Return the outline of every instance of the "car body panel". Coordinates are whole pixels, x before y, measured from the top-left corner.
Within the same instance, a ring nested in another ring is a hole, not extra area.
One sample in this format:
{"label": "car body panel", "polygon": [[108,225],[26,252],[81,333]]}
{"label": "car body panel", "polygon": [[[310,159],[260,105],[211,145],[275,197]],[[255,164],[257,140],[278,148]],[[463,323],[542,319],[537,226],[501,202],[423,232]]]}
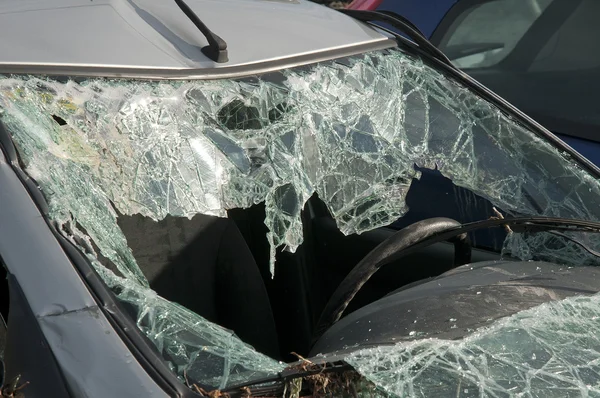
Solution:
{"label": "car body panel", "polygon": [[[103,314],[51,231],[29,193],[0,150],[0,217],[0,253],[9,272],[18,280],[27,282],[20,285],[27,302],[41,329],[64,377],[68,382],[70,391],[78,396],[136,396],[143,390],[144,396],[155,397],[166,396],[142,366],[136,361],[123,341]],[[11,363],[6,363],[7,374],[12,374]]]}
{"label": "car body panel", "polygon": [[361,10],[382,10],[395,12],[405,17],[417,26],[426,37],[430,37],[446,13],[458,0],[429,0],[425,2],[418,0],[404,0],[400,1],[394,0],[383,0],[365,1],[355,0],[347,8]]}
{"label": "car body panel", "polygon": [[11,37],[0,45],[0,65],[42,65],[163,69],[201,69],[224,68],[283,59],[304,54],[333,50],[387,40],[386,36],[353,19],[314,3],[283,0],[187,0],[189,5],[211,30],[227,42],[229,62],[218,64],[207,58],[200,50],[209,44],[205,37],[183,13],[174,1],[154,0],[99,0],[91,2],[84,0],[59,0],[51,2],[23,1],[12,0],[0,4],[0,26],[4,37]]}
{"label": "car body panel", "polygon": [[[456,340],[468,335],[472,331],[490,325],[493,321],[542,304],[549,301],[560,300],[573,296],[592,295],[600,291],[600,270],[596,267],[579,267],[569,268],[550,263],[538,262],[490,261],[461,266],[439,276],[404,287],[348,315],[333,325],[315,345],[311,355],[346,350],[352,351],[359,347],[373,345],[387,345],[429,338]],[[339,341],[338,335],[343,335],[345,340]],[[399,318],[400,312],[408,315]]]}

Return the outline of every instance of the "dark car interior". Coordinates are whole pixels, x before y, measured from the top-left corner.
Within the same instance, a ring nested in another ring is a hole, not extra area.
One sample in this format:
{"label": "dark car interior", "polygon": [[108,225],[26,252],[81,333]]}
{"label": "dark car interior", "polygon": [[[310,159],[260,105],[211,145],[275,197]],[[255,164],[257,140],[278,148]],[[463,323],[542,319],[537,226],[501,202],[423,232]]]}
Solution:
{"label": "dark car interior", "polygon": [[[247,209],[229,210],[227,219],[197,214],[193,219],[171,217],[155,222],[139,215],[129,216],[120,215],[118,221],[142,270],[157,293],[192,310],[210,320],[234,331],[243,340],[269,356],[286,361],[297,360],[296,354],[306,356],[343,350],[347,344],[391,344],[397,339],[409,338],[414,320],[419,319],[420,332],[450,338],[457,338],[487,322],[548,301],[577,294],[592,294],[600,291],[600,278],[589,277],[599,272],[597,267],[580,267],[565,273],[562,266],[544,261],[524,262],[499,257],[507,233],[504,227],[472,231],[461,243],[439,241],[390,261],[359,286],[355,296],[339,295],[339,290],[366,260],[390,241],[403,234],[415,242],[430,233],[440,221],[457,225],[490,218],[496,214],[490,202],[455,184],[435,170],[420,169],[422,178],[413,180],[406,200],[410,210],[392,225],[360,234],[342,235],[323,201],[314,195],[302,211],[304,243],[293,253],[278,249],[274,279],[269,272],[269,252],[264,204],[259,204]],[[343,303],[342,316],[324,316],[332,307],[333,296]],[[447,320],[460,317],[466,326],[459,330]]]}
{"label": "dark car interior", "polygon": [[[118,221],[139,264],[153,289],[162,296],[178,303],[212,321],[235,331],[237,335],[263,353],[284,360],[296,359],[290,352],[308,356],[313,344],[316,324],[331,295],[346,276],[373,249],[401,229],[417,221],[433,217],[447,217],[465,222],[488,218],[494,214],[490,202],[454,184],[438,172],[424,169],[422,177],[413,181],[407,200],[411,210],[393,225],[360,234],[343,236],[325,205],[316,195],[308,201],[303,212],[304,242],[294,254],[278,249],[275,275],[272,279],[269,272],[269,250],[264,205],[260,204],[247,209],[236,209],[228,212],[229,219],[196,214],[191,220],[169,216],[158,222],[138,215],[128,216],[120,215]],[[344,314],[351,313],[397,289],[414,282],[437,276],[453,268],[455,255],[452,243],[440,242],[385,266],[368,281],[349,304]],[[505,233],[503,229],[477,231],[470,236],[472,262],[497,260]]]}

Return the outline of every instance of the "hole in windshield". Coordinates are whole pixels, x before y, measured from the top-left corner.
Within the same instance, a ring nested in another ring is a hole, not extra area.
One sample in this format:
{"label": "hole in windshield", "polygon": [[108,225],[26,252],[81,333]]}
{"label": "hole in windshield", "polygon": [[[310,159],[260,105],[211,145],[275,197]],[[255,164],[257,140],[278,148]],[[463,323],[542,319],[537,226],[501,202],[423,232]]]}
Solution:
{"label": "hole in windshield", "polygon": [[62,118],[56,115],[52,115],[52,117],[57,124],[58,122],[58,125],[63,126],[67,124],[67,122]]}

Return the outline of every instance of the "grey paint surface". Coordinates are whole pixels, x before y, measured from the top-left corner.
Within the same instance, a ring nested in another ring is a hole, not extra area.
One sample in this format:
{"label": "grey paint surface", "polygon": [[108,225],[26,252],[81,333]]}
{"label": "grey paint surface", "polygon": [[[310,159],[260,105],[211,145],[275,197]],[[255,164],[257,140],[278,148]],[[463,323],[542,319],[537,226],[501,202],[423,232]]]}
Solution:
{"label": "grey paint surface", "polygon": [[100,310],[45,222],[25,188],[0,151],[0,234],[0,252],[8,269],[19,281],[28,302],[35,314],[62,371],[77,396],[136,396],[163,397],[167,396],[155,383],[132,355]]}
{"label": "grey paint surface", "polygon": [[189,5],[208,27],[228,43],[229,63],[216,64],[205,56],[200,49],[208,44],[204,37],[172,0],[65,0],[29,1],[10,0],[0,3],[0,30],[5,38],[0,44],[0,70],[5,64],[38,65],[70,65],[136,68],[197,69],[223,68],[284,59],[290,57],[384,41],[388,39],[371,28],[340,13],[307,1],[279,0],[186,0]]}
{"label": "grey paint surface", "polygon": [[386,345],[432,338],[456,340],[460,339],[483,327],[491,325],[493,321],[551,301],[561,300],[571,296],[592,295],[600,291],[600,270],[596,267],[569,267],[543,262],[520,262],[494,261],[462,266],[422,284],[399,290],[350,314],[331,327],[315,345],[311,352],[311,357],[320,353],[339,353],[367,346]]}

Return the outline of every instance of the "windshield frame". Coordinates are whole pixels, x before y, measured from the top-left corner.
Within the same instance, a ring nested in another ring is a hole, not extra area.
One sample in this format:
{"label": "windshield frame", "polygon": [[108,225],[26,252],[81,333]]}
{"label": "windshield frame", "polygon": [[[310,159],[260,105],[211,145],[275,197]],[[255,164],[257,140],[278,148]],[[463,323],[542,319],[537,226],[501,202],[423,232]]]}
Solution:
{"label": "windshield frame", "polygon": [[153,345],[142,333],[126,310],[96,271],[87,257],[70,241],[64,237],[49,216],[48,211],[48,204],[37,183],[25,171],[13,141],[4,125],[0,121],[0,150],[6,159],[9,166],[26,189],[31,199],[38,209],[49,229],[73,266],[75,271],[98,305],[99,309],[109,322],[125,345],[143,369],[147,372],[151,379],[169,395],[183,397],[194,397],[198,396],[189,388],[184,385],[168,367]]}
{"label": "windshield frame", "polygon": [[106,78],[148,80],[209,80],[239,78],[279,71],[285,69],[361,54],[368,52],[392,48],[398,45],[394,38],[383,36],[381,40],[362,44],[323,51],[312,52],[274,60],[270,60],[236,66],[229,66],[209,68],[156,68],[122,67],[95,65],[41,64],[16,64],[0,63],[0,74],[23,75],[39,75],[56,77],[79,78]]}
{"label": "windshield frame", "polygon": [[[95,271],[89,260],[82,254],[79,249],[61,235],[47,215],[45,200],[39,191],[35,191],[27,182],[27,175],[20,165],[10,137],[4,129],[0,129],[0,148],[9,160],[13,169],[25,186],[29,188],[30,194],[40,209],[49,227],[69,257],[76,270],[94,297],[105,316],[113,323],[115,329],[121,332],[119,337],[124,341],[135,357],[147,370],[150,376],[166,390],[179,396],[198,396],[172,373],[165,363],[162,357],[154,350],[152,345],[135,325],[125,309],[117,300],[106,284]],[[418,56],[434,69],[456,80],[473,91],[479,96],[496,106],[503,112],[515,119],[535,134],[548,140],[555,146],[571,155],[571,159],[596,177],[600,179],[600,169],[572,149],[558,138],[504,100],[462,72],[432,57],[412,42],[402,37],[396,37],[398,46],[409,53]],[[147,79],[148,77],[141,74],[135,78]],[[11,73],[6,71],[0,66],[0,73]],[[246,75],[253,76],[260,72],[255,71]],[[310,64],[316,63],[320,60],[313,59]]]}

